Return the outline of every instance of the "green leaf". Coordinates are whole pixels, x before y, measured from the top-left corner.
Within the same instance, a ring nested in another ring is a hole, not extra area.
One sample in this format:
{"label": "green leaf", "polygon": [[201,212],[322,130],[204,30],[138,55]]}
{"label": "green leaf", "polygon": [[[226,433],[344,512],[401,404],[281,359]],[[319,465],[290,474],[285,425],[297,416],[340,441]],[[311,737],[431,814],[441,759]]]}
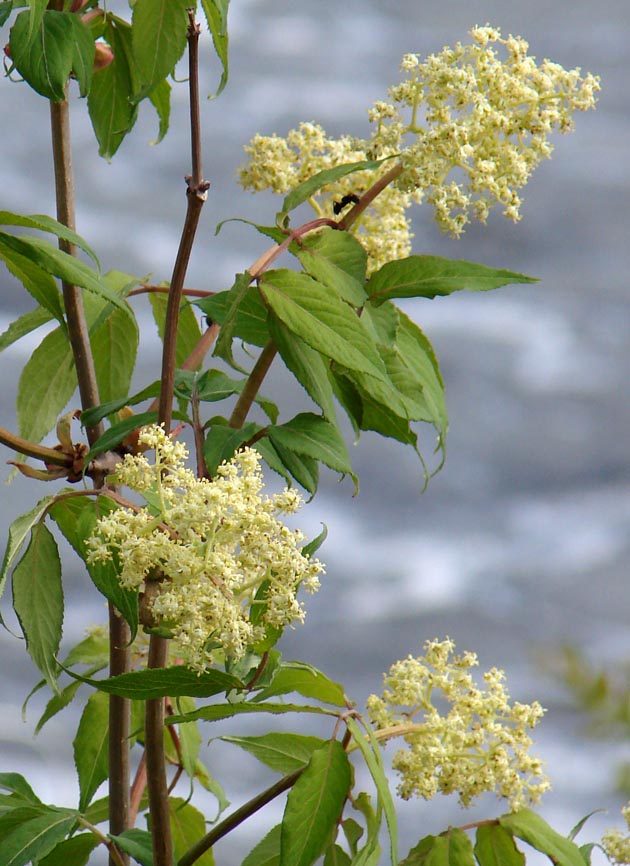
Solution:
{"label": "green leaf", "polygon": [[257,692],[253,700],[257,702],[266,700],[270,697],[293,692],[327,703],[342,707],[346,707],[346,700],[343,688],[340,684],[331,680],[320,671],[305,662],[295,661],[282,662],[276,671],[270,685],[261,691]]}
{"label": "green leaf", "polygon": [[[70,704],[81,684],[80,682],[73,682],[62,689],[58,694],[54,694],[48,702],[43,713],[39,719],[35,728],[34,735],[39,733],[47,721],[52,718]],[[40,684],[46,684],[43,679]],[[91,672],[96,673],[99,668]]]}
{"label": "green leaf", "polygon": [[[251,344],[262,347],[268,342],[270,335],[267,322],[268,318],[267,310],[263,302],[256,286],[252,286],[247,282],[234,313],[230,327],[232,327],[232,339],[237,338]],[[224,330],[228,312],[233,299],[229,291],[224,291],[203,299],[191,301],[205,313],[210,320],[222,325]],[[245,283],[245,275],[237,275],[242,278]],[[247,276],[248,282],[251,277]]]}
{"label": "green leaf", "polygon": [[87,96],[90,90],[94,68],[95,50],[94,40],[90,30],[81,17],[71,13],[70,17],[73,35],[72,71],[78,83],[81,98]]}
{"label": "green leaf", "polygon": [[127,306],[108,285],[106,281],[84,262],[64,252],[43,239],[23,236],[19,238],[0,231],[0,255],[2,250],[8,248],[30,259],[50,274],[77,286],[84,288],[121,309],[127,310]]}
{"label": "green leaf", "polygon": [[[139,413],[126,418],[121,421],[114,424],[94,443],[85,459],[86,465],[97,455],[116,448],[125,437],[134,430],[144,426],[157,423],[158,415],[157,410]],[[181,413],[174,412],[172,417],[182,418]]]}
{"label": "green leaf", "polygon": [[149,98],[157,113],[159,122],[158,137],[150,143],[156,145],[162,141],[169,129],[171,108],[171,86],[167,80],[163,80],[149,93]]}
{"label": "green leaf", "polygon": [[88,97],[88,108],[91,121],[99,146],[99,154],[107,159],[111,159],[135,124],[138,114],[138,105],[131,100],[136,88],[136,76],[132,51],[131,27],[125,22],[115,17],[109,17],[103,36],[112,49],[114,58],[109,65],[95,73]]}
{"label": "green leaf", "polygon": [[[206,370],[201,374],[182,369],[177,371],[175,377],[175,394],[189,401],[194,397],[201,402],[218,402],[241,393],[248,381],[247,377],[236,381],[217,369]],[[278,409],[275,403],[261,396],[257,396],[255,401],[266,413],[272,422],[277,421]]]}
{"label": "green leaf", "polygon": [[217,96],[223,91],[228,79],[228,41],[227,18],[229,0],[201,0],[201,2],[212,38],[215,51],[222,65],[222,73],[219,85],[213,97]]}
{"label": "green leaf", "polygon": [[437,296],[448,295],[458,290],[483,291],[497,288],[510,283],[535,283],[537,279],[518,273],[460,260],[452,260],[430,255],[415,255],[387,263],[369,278],[366,289],[371,302],[378,304],[387,299],[417,297],[433,298]]}
{"label": "green leaf", "polygon": [[[211,669],[199,674],[189,668],[182,666],[175,666],[167,668],[133,671],[105,679],[97,680],[82,676],[72,671],[65,669],[70,676],[103,692],[137,700],[144,700],[168,696],[173,697],[184,696],[207,697],[234,689],[241,689],[243,684],[236,678],[219,670]],[[191,713],[187,718],[195,715]]]}
{"label": "green leaf", "polygon": [[23,227],[50,233],[80,248],[92,258],[96,266],[100,266],[95,252],[82,237],[61,223],[49,216],[40,214],[22,215],[0,209],[0,225],[10,225]]}
{"label": "green leaf", "polygon": [[278,824],[269,831],[263,838],[249,853],[242,862],[241,866],[279,866],[280,860],[280,855],[281,833],[282,825]]}
{"label": "green leaf", "polygon": [[332,422],[336,421],[332,387],[328,374],[329,365],[322,355],[298,337],[280,321],[270,316],[269,321],[269,329],[275,344],[286,366],[306,391],[311,398],[322,410],[326,418]]}
{"label": "green leaf", "polygon": [[327,848],[322,866],[352,866],[352,861],[349,855],[337,844],[332,844]]}
{"label": "green leaf", "polygon": [[[233,357],[232,342],[236,332],[239,307],[250,290],[251,276],[248,271],[235,275],[235,281],[228,293],[225,302],[223,318],[221,322],[221,329],[215,346],[214,355],[222,358],[234,368],[238,368]],[[198,303],[201,308],[207,311],[209,305]]]}
{"label": "green leaf", "polygon": [[128,853],[142,866],[153,866],[154,862],[153,858],[152,841],[151,834],[147,831],[135,828],[124,831],[124,832],[118,835],[108,834],[109,838],[113,840],[120,849]]}
{"label": "green leaf", "polygon": [[240,428],[236,429],[226,425],[223,419],[217,418],[210,421],[210,430],[206,437],[203,448],[204,461],[211,476],[215,474],[218,467],[222,462],[231,459],[239,447],[250,439],[262,428],[254,422],[248,422]]}
{"label": "green leaf", "polygon": [[317,492],[319,472],[319,465],[317,461],[304,455],[299,456],[289,449],[285,448],[279,444],[274,445],[267,439],[260,439],[253,445],[270,467],[288,481],[292,478],[312,496]]}
{"label": "green leaf", "polygon": [[0,773],[0,788],[9,791],[28,803],[35,805],[41,805],[41,800],[37,797],[26,779],[21,774],[10,772]]}
{"label": "green leaf", "polygon": [[48,0],[27,0],[27,4],[29,7],[29,12],[30,16],[28,38],[31,39],[41,25],[43,16],[48,4]]}
{"label": "green leaf", "polygon": [[260,290],[272,313],[294,333],[313,348],[344,366],[386,381],[387,377],[376,347],[360,319],[347,304],[334,295],[323,285],[305,274],[281,269],[267,272],[260,278]]}
{"label": "green leaf", "polygon": [[217,721],[235,716],[256,713],[268,713],[276,715],[295,712],[327,715],[336,717],[339,712],[315,706],[265,702],[260,704],[252,703],[238,703],[216,704],[205,706],[185,715],[175,715],[167,717],[165,724],[170,725],[198,720],[211,721]]}
{"label": "green leaf", "polygon": [[52,317],[51,313],[39,305],[38,307],[22,315],[10,324],[8,328],[0,335],[0,352],[19,340],[24,336],[50,321]]}
{"label": "green leaf", "polygon": [[525,866],[525,856],[516,846],[513,836],[501,825],[495,822],[488,824],[483,824],[477,827],[474,853],[480,866]]}
{"label": "green leaf", "polygon": [[254,756],[259,761],[277,772],[286,775],[304,767],[310,760],[314,751],[322,746],[325,742],[318,737],[289,733],[275,732],[263,735],[248,737],[224,736],[220,739],[238,746]]}
{"label": "green leaf", "polygon": [[92,335],[91,342],[100,397],[104,402],[123,398],[127,395],[136,360],[139,338],[138,328],[135,318],[118,309],[113,311],[103,324]]}
{"label": "green leaf", "polygon": [[400,862],[399,866],[448,866],[448,842],[444,836],[434,836],[430,835],[425,837],[412,849],[404,860]]}
{"label": "green leaf", "polygon": [[514,836],[521,839],[534,848],[551,858],[557,866],[584,866],[584,861],[577,845],[554,830],[538,815],[527,809],[523,809],[499,818],[502,827]]}
{"label": "green leaf", "polygon": [[[69,497],[57,500],[51,508],[50,513],[65,537],[86,565],[89,575],[97,589],[115,606],[130,626],[131,632],[131,640],[135,638],[138,625],[138,595],[136,591],[124,589],[120,584],[116,567],[112,562],[87,564],[88,549],[85,542],[94,529],[98,517],[112,512],[118,507],[107,497],[101,496],[97,502],[87,497]],[[64,663],[68,666],[76,663],[71,653]],[[89,664],[85,658],[78,659]],[[100,660],[97,656],[96,661],[98,665]]]}
{"label": "green leaf", "polygon": [[33,861],[37,862],[50,853],[60,841],[66,837],[76,822],[77,813],[71,810],[48,807],[43,808],[26,807],[22,809],[17,809],[0,817],[0,837],[2,844],[3,866],[25,866]]}
{"label": "green leaf", "polygon": [[[206,825],[204,816],[199,810],[181,798],[173,797],[169,799],[170,820],[175,858],[178,859],[206,834]],[[214,866],[215,861],[211,848],[194,861],[199,866]]]}
{"label": "green leaf", "polygon": [[331,740],[313,753],[309,764],[289,793],[283,818],[281,836],[281,866],[310,866],[324,851],[339,819],[351,785],[352,773],[348,757],[339,741]]}
{"label": "green leaf", "polygon": [[[201,334],[197,319],[186,297],[182,297],[180,305],[177,334],[176,355],[176,366],[180,368],[200,340]],[[164,293],[149,292],[149,298],[161,341],[163,341],[168,300],[168,295]]]}
{"label": "green leaf", "polygon": [[187,10],[190,6],[189,0],[138,0],[134,3],[132,19],[133,52],[137,70],[139,91],[136,95],[137,101],[145,97],[164,79],[171,73],[185,50],[188,22]]}
{"label": "green leaf", "polygon": [[23,285],[36,301],[65,327],[64,310],[60,291],[54,278],[45,270],[26,256],[0,244],[0,258],[4,260],[6,267]]}
{"label": "green leaf", "polygon": [[359,171],[372,170],[377,168],[390,157],[380,160],[364,161],[345,164],[321,171],[302,183],[286,196],[283,203],[282,210],[278,218],[278,223],[282,222],[283,216],[308,199],[323,187],[334,182],[347,175]]}
{"label": "green leaf", "polygon": [[267,428],[268,437],[274,445],[320,461],[333,470],[342,474],[349,474],[355,479],[355,490],[358,484],[352,472],[349,457],[344,440],[336,424],[330,422],[320,416],[309,413],[302,413],[282,425],[272,425]]}
{"label": "green leaf", "polygon": [[16,407],[19,433],[22,437],[32,442],[40,442],[46,434],[54,428],[59,416],[76,389],[77,381],[72,352],[65,333],[60,327],[56,329],[44,337],[25,365],[19,379]]}
{"label": "green leaf", "polygon": [[12,60],[17,70],[33,89],[46,98],[58,102],[63,101],[65,97],[65,87],[72,70],[74,54],[74,38],[75,30],[70,13],[45,10],[35,30],[32,30],[32,20],[28,10],[18,14],[10,33],[10,47]]}
{"label": "green leaf", "polygon": [[7,576],[33,526],[37,525],[54,497],[48,496],[40,500],[32,510],[16,518],[9,527],[7,543],[0,572],[0,597],[3,593]]}
{"label": "green leaf", "polygon": [[397,862],[398,842],[398,832],[396,811],[386,774],[382,764],[380,747],[369,728],[367,740],[362,730],[354,719],[348,718],[346,723],[355,743],[361,752],[367,767],[374,782],[377,791],[379,806],[384,812],[390,837],[390,852],[391,866],[396,866]]}
{"label": "green leaf", "polygon": [[[0,28],[8,20],[13,8],[13,0],[3,0],[3,2],[0,2]],[[44,0],[44,3],[42,7],[42,11],[46,6],[47,0]]]}
{"label": "green leaf", "polygon": [[327,227],[320,232],[306,237],[296,252],[297,257],[308,274],[354,307],[360,307],[367,301],[364,285],[367,261],[367,253],[359,241],[347,232],[338,231]]}
{"label": "green leaf", "polygon": [[99,838],[92,833],[81,833],[63,841],[56,846],[46,857],[38,862],[38,866],[61,866],[87,866],[90,856],[92,852],[100,842]]}
{"label": "green leaf", "polygon": [[61,580],[61,566],[57,546],[52,535],[42,522],[34,524],[29,545],[24,555],[14,569],[12,581],[14,607],[26,640],[27,651],[54,691],[59,691],[56,679],[58,668],[57,655],[61,638],[63,619],[63,592]]}
{"label": "green leaf", "polygon": [[81,414],[81,422],[84,427],[96,426],[100,420],[119,411],[121,409],[127,406],[132,406],[151,398],[159,397],[161,386],[161,382],[157,380],[134,395],[125,397],[102,404],[92,409],[86,410]]}
{"label": "green leaf", "polygon": [[79,810],[84,812],[101,784],[109,777],[109,749],[108,745],[109,723],[109,700],[105,693],[97,691],[91,694],[84,708],[73,744],[75,765],[77,770],[80,791]]}

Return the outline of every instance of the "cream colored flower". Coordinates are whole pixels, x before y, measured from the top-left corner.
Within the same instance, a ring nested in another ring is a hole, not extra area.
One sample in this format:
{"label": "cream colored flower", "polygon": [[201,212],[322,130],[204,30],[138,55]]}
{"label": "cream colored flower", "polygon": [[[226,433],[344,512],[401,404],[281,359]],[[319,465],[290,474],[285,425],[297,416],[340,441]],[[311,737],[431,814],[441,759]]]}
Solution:
{"label": "cream colored flower", "polygon": [[606,832],[603,836],[601,842],[602,847],[611,863],[616,864],[630,864],[630,802],[620,810],[626,824],[626,830],[629,832],[624,833],[617,829],[612,829]]}
{"label": "cream colored flower", "polygon": [[[403,170],[397,179],[380,193],[352,228],[368,253],[368,272],[372,272],[386,262],[410,254],[412,234],[407,209],[414,203],[428,202],[441,229],[458,237],[472,217],[484,223],[493,207],[499,207],[509,220],[520,220],[520,191],[537,165],[553,153],[549,135],[554,131],[567,132],[573,129],[573,113],[594,108],[600,79],[546,60],[539,64],[528,53],[528,43],[520,37],[502,37],[499,30],[488,25],[471,30],[471,44],[447,47],[423,60],[416,54],[405,54],[402,61],[403,81],[389,89],[389,99],[377,101],[367,113],[374,130],[368,139],[330,138],[317,123],[304,123],[283,137],[256,135],[245,149],[248,158],[239,175],[242,186],[252,191],[270,189],[283,195],[318,172],[347,163],[388,157],[400,159]],[[389,160],[375,171],[352,173],[315,193],[310,201],[318,216],[334,216],[334,203],[350,193],[361,196],[396,163]]]}
{"label": "cream colored flower", "polygon": [[426,642],[424,657],[410,657],[394,664],[384,678],[385,690],[381,696],[371,695],[367,702],[368,714],[373,725],[385,734],[384,739],[402,736],[408,747],[394,754],[392,766],[400,774],[399,793],[405,800],[414,795],[429,799],[438,794],[458,793],[460,804],[466,807],[480,794],[491,791],[508,800],[512,811],[537,801],[550,786],[540,759],[529,754],[532,741],[527,731],[537,724],[544,712],[540,704],[510,704],[502,671],[494,668],[484,674],[482,688],[476,685],[469,671],[478,664],[476,654],[467,652],[455,657],[453,641],[447,639]]}
{"label": "cream colored flower", "polygon": [[267,629],[304,621],[305,611],[296,596],[301,585],[308,592],[317,591],[323,567],[318,560],[306,557],[301,550],[304,538],[299,530],[289,530],[280,519],[281,514],[295,513],[302,503],[298,492],[287,490],[273,497],[262,496],[263,483],[259,454],[247,448],[219,467],[214,480],[199,479],[183,464],[188,455],[184,445],[171,439],[160,426],[146,428],[139,441],[155,451],[155,462],[151,464],[145,455],[126,456],[113,479],[144,495],[146,505],[138,510],[120,508],[99,519],[94,533],[88,540],[90,562],[115,560],[123,587],[145,591],[151,588],[151,614],[156,623],[169,628],[186,663],[199,670],[214,662],[218,650],[237,659],[265,635]]}

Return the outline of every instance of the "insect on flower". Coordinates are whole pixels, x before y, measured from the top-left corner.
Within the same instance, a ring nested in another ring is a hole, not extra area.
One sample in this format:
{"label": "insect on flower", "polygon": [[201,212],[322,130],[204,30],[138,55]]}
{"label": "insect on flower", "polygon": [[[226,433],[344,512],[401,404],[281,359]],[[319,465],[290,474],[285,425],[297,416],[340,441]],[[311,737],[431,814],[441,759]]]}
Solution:
{"label": "insect on flower", "polygon": [[340,201],[335,201],[333,204],[333,210],[335,215],[339,215],[344,208],[350,204],[357,204],[359,201],[359,197],[352,193],[350,194],[344,195]]}

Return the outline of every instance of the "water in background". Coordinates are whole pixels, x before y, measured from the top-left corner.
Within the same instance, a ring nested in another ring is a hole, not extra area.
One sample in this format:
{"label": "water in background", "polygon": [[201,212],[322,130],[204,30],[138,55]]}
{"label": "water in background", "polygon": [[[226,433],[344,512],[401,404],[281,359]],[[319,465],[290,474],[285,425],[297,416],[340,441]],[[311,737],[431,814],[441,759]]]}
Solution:
{"label": "water in background", "polygon": [[[425,639],[449,634],[460,647],[478,651],[482,667],[504,666],[515,698],[540,700],[550,709],[537,738],[555,785],[544,814],[566,831],[593,807],[621,805],[611,789],[616,762],[628,755],[628,746],[585,740],[582,723],[551,682],[541,677],[536,659],[569,641],[599,658],[613,660],[629,654],[630,403],[628,194],[630,190],[628,93],[630,14],[627,0],[531,0],[527,4],[492,0],[333,2],[242,0],[231,11],[231,79],[225,94],[204,106],[205,172],[212,185],[187,283],[207,289],[224,289],[264,249],[260,236],[237,222],[224,228],[217,242],[213,226],[230,215],[270,222],[278,206],[271,196],[250,197],[233,183],[243,144],[255,131],[283,133],[301,120],[317,120],[331,133],[366,131],[366,107],[395,81],[401,54],[412,51],[424,54],[465,37],[470,25],[489,22],[530,39],[532,53],[601,74],[603,89],[598,111],[577,118],[577,132],[557,141],[555,159],[541,167],[526,190],[522,222],[515,226],[498,217],[456,242],[440,235],[423,209],[417,211],[415,251],[474,260],[539,276],[540,284],[405,305],[435,344],[446,382],[451,425],[446,466],[421,497],[421,466],[395,443],[365,433],[351,454],[362,485],[355,499],[349,483],[324,475],[320,496],[304,512],[302,523],[314,535],[325,520],[330,535],[322,554],[328,573],[319,596],[309,603],[308,624],[285,640],[285,655],[307,659],[341,680],[359,702],[380,686],[380,676],[393,660],[419,651]],[[83,105],[73,106],[80,231],[99,252],[103,266],[168,280],[185,208],[183,176],[189,171],[185,87],[174,89],[173,129],[159,148],[146,147],[158,129],[149,109],[110,166],[98,157]],[[25,772],[44,800],[76,802],[67,720],[62,715],[32,740],[37,698],[24,725],[19,707],[37,674],[10,634],[0,633],[5,662],[0,675],[1,769]],[[54,212],[46,107],[23,86],[1,82],[0,207],[24,212]],[[222,752],[215,743],[210,750],[211,771],[230,782],[228,793],[236,806],[264,782],[258,767],[236,750]],[[464,819],[454,800],[405,804],[402,811],[404,842]],[[85,626],[106,614],[76,566],[69,567],[67,641],[79,639]],[[4,353],[0,362],[3,425],[14,428],[15,373],[38,342],[26,339]],[[280,804],[219,850],[218,863],[237,864],[261,829],[278,819]],[[0,500],[3,527],[43,493],[32,483],[17,479]],[[33,303],[4,272],[0,297],[0,329]],[[152,380],[159,351],[158,339],[143,349],[137,385]],[[279,372],[265,392],[285,395],[291,384]],[[216,64],[204,73],[203,88],[210,93],[219,77]],[[613,815],[593,818],[591,836],[618,819]],[[483,802],[475,815],[496,814],[494,802]],[[302,409],[302,394],[294,387],[294,411]]]}

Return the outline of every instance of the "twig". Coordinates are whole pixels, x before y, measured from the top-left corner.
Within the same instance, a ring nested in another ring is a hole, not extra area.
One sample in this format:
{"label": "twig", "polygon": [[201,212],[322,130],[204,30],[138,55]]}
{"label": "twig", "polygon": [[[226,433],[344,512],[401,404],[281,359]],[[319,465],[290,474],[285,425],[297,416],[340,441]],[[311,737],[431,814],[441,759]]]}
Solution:
{"label": "twig", "polygon": [[178,861],[178,866],[190,866],[217,842],[249,817],[262,808],[282,793],[292,787],[305,769],[301,768],[284,777],[269,788],[247,802],[215,827],[183,854]]}
{"label": "twig", "polygon": [[235,429],[241,428],[254,401],[265,375],[268,371],[277,352],[274,342],[270,340],[265,346],[252,370],[235,406],[229,421],[229,426]]}

